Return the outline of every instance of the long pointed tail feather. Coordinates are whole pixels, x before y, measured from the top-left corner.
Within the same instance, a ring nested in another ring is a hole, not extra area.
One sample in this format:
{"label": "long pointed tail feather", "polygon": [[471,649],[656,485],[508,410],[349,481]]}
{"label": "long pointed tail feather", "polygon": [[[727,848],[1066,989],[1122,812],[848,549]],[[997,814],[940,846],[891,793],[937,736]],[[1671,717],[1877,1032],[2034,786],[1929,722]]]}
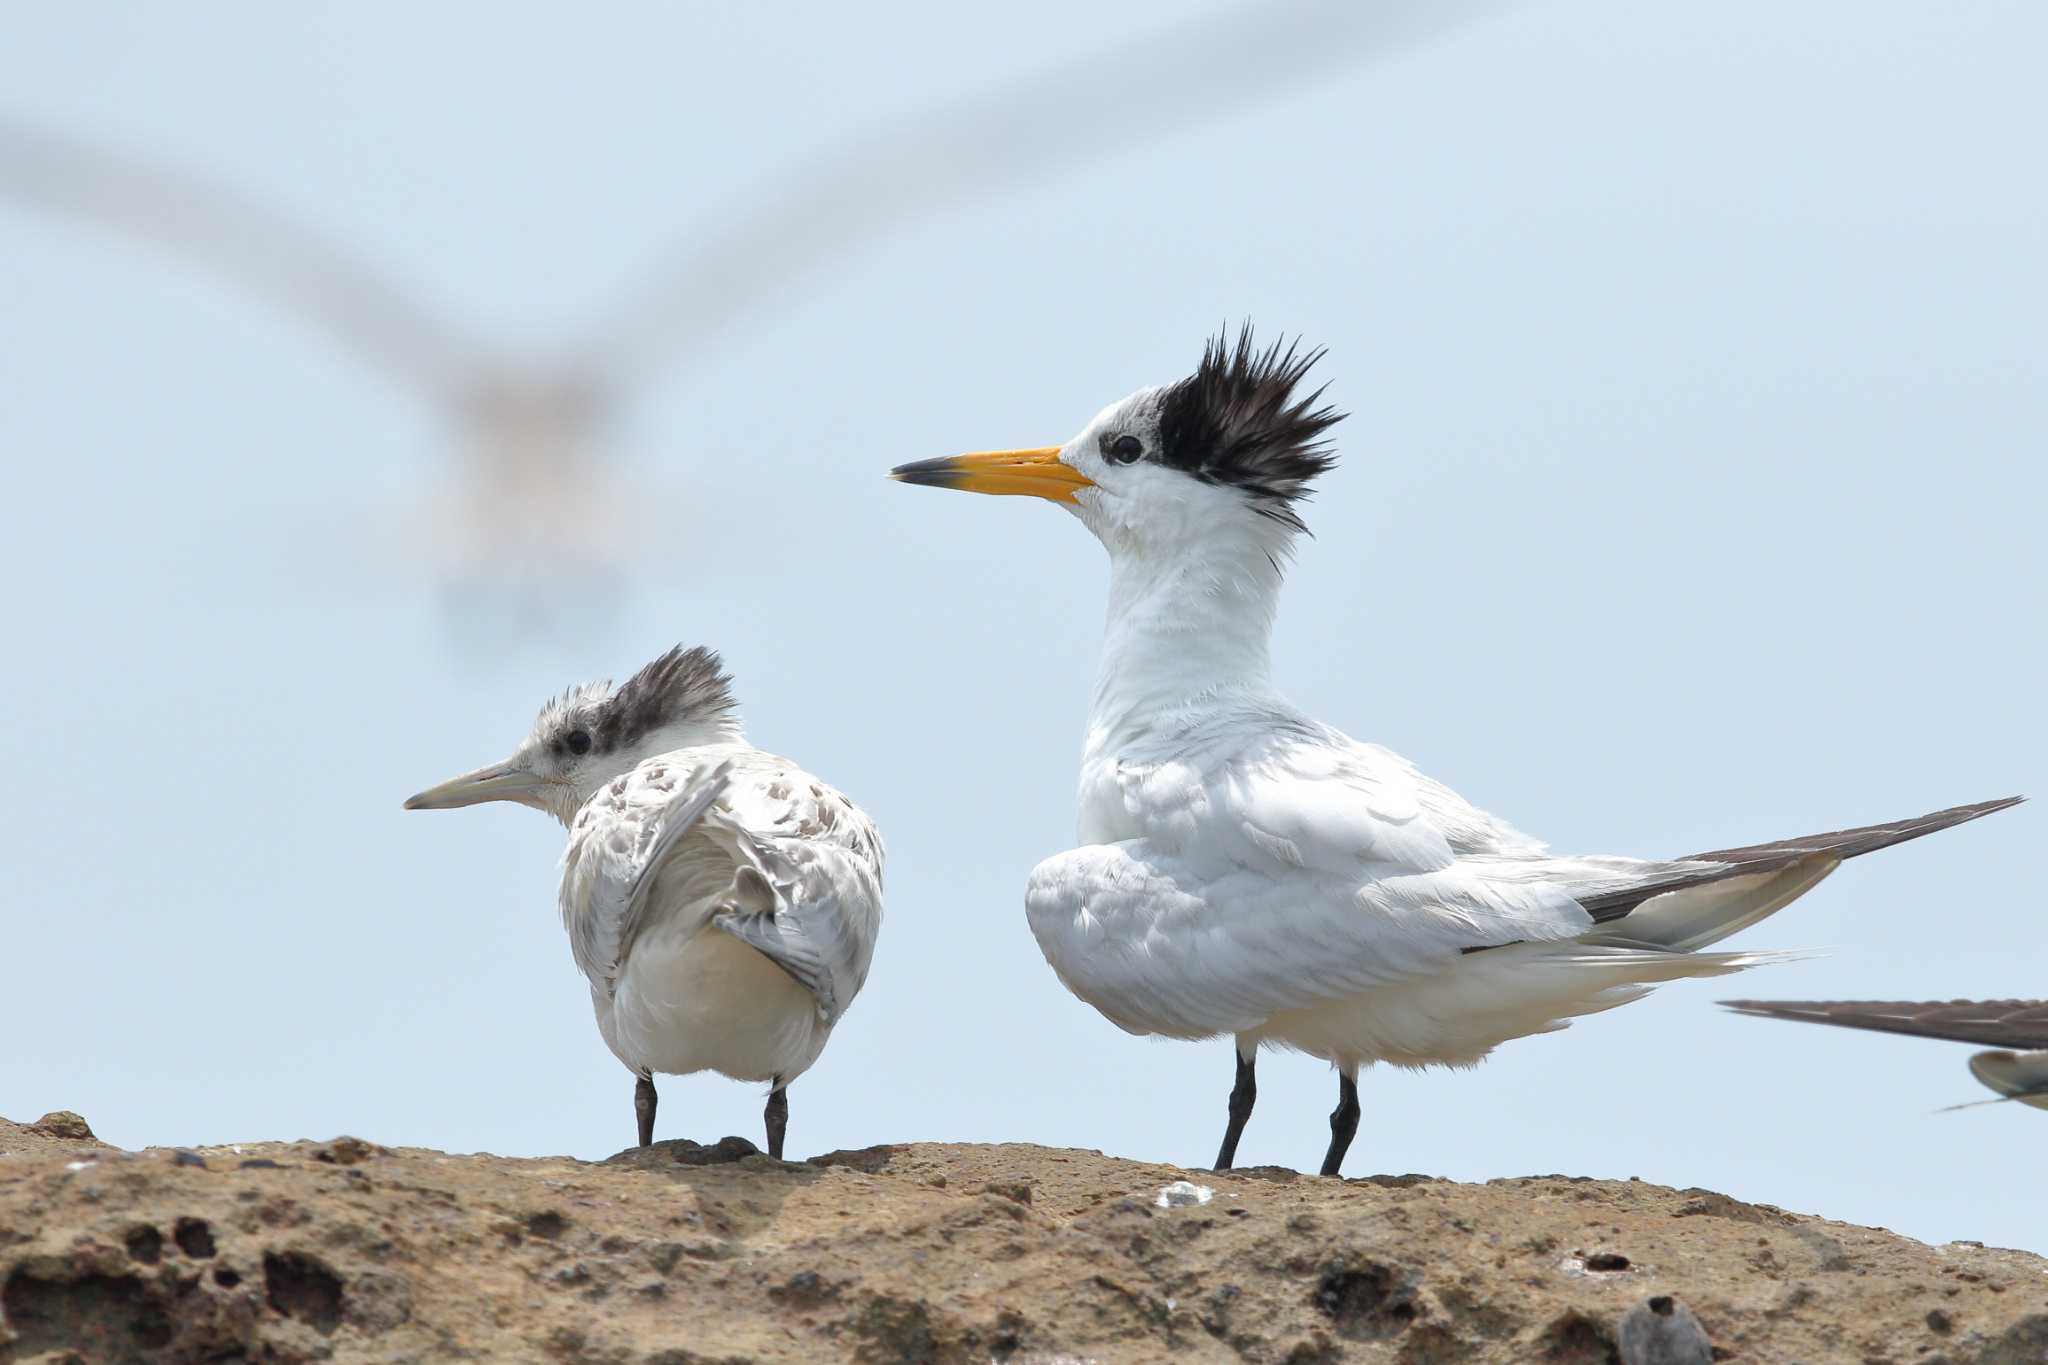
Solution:
{"label": "long pointed tail feather", "polygon": [[1708,851],[1678,861],[1667,874],[1653,877],[1608,892],[1581,897],[1580,902],[1598,924],[1623,918],[1652,898],[1745,875],[1780,871],[1801,863],[1830,865],[1959,825],[2019,804],[2026,798],[2015,796],[1932,812],[1918,817],[1869,826],[1819,833],[1737,848]]}
{"label": "long pointed tail feather", "polygon": [[2025,796],[2015,796],[1949,808],[1912,818],[1869,826],[1815,834],[1758,845],[1693,854],[1688,861],[1716,861],[1744,866],[1777,865],[1814,853],[1827,853],[1841,861],[1960,825],[2025,802]]}

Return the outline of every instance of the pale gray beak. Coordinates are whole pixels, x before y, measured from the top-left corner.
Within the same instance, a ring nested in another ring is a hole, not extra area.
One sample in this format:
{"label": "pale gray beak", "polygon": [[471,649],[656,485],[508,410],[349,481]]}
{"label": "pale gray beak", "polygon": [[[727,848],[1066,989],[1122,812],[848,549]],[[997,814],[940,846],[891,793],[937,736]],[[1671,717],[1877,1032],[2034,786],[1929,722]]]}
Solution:
{"label": "pale gray beak", "polygon": [[425,790],[407,799],[403,807],[408,810],[454,809],[496,800],[507,800],[530,805],[536,804],[546,781],[509,762],[487,766]]}

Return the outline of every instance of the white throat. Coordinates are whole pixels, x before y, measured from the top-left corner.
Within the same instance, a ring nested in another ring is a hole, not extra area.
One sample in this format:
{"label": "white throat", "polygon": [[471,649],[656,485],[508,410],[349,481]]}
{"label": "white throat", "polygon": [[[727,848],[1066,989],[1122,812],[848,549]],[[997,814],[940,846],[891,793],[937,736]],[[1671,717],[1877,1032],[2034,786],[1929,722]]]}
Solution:
{"label": "white throat", "polygon": [[1108,541],[1112,568],[1104,647],[1092,701],[1086,755],[1104,757],[1222,695],[1261,695],[1270,692],[1270,639],[1291,535],[1276,525],[1270,534],[1244,533],[1157,549]]}

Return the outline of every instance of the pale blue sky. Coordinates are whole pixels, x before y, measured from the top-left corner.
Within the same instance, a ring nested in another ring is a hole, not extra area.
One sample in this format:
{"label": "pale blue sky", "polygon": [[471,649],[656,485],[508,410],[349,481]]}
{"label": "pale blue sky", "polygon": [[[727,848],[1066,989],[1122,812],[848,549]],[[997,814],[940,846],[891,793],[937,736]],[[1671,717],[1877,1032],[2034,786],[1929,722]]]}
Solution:
{"label": "pale blue sky", "polygon": [[[2043,789],[2048,181],[2039,171],[2048,11],[2030,3],[1535,3],[1425,48],[936,213],[797,284],[633,397],[612,440],[621,489],[662,489],[627,592],[487,649],[389,525],[451,475],[442,422],[270,308],[135,246],[0,203],[0,418],[13,485],[0,552],[14,615],[0,752],[17,778],[0,848],[11,875],[0,954],[9,1027],[0,1114],[75,1108],[124,1146],[357,1133],[388,1143],[601,1157],[631,1141],[630,1077],[602,1048],[553,910],[559,829],[526,810],[403,814],[407,793],[507,751],[546,694],[690,640],[727,653],[757,742],[795,756],[864,803],[889,837],[888,916],[868,988],[792,1101],[791,1154],[894,1140],[1025,1140],[1198,1165],[1213,1155],[1230,1078],[1229,1047],[1132,1039],[1065,995],[1028,937],[1020,895],[1030,865],[1073,841],[1072,789],[1106,575],[1086,533],[1048,507],[895,488],[881,474],[903,459],[1065,438],[1107,400],[1185,372],[1222,318],[1326,343],[1331,397],[1352,412],[1282,610],[1276,666],[1294,699],[1566,849],[1672,855]],[[541,350],[819,153],[848,137],[1170,23],[1182,6],[606,7],[263,5],[85,4],[18,10],[0,59],[0,109],[197,165],[363,249],[465,323]],[[1913,1233],[2048,1249],[2048,1192],[2034,1179],[2048,1116],[2011,1106],[1933,1114],[1978,1096],[1962,1047],[1734,1018],[1715,998],[2048,995],[2038,805],[1858,862],[1735,946],[1828,946],[1826,959],[1678,986],[1460,1073],[1369,1073],[1351,1172],[1638,1175]],[[1269,1055],[1242,1159],[1312,1167],[1336,1086],[1319,1062]],[[759,1092],[709,1075],[663,1083],[662,1136],[759,1135]],[[1143,102],[1158,76],[1139,62],[1094,99]]]}

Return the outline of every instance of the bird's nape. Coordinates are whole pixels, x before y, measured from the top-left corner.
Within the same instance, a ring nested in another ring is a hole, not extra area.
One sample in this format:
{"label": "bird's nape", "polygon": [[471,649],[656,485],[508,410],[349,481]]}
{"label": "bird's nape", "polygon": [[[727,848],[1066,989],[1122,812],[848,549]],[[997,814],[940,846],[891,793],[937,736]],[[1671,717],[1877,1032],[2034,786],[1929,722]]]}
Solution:
{"label": "bird's nape", "polygon": [[1250,322],[1244,323],[1233,345],[1226,332],[1208,341],[1196,372],[1165,390],[1158,399],[1158,445],[1161,462],[1205,482],[1239,489],[1261,513],[1303,530],[1295,504],[1311,496],[1313,482],[1334,467],[1337,458],[1324,437],[1347,414],[1321,402],[1324,387],[1300,393],[1310,371],[1326,354],[1320,346],[1303,352],[1299,343],[1275,339],[1262,350],[1254,342]]}

